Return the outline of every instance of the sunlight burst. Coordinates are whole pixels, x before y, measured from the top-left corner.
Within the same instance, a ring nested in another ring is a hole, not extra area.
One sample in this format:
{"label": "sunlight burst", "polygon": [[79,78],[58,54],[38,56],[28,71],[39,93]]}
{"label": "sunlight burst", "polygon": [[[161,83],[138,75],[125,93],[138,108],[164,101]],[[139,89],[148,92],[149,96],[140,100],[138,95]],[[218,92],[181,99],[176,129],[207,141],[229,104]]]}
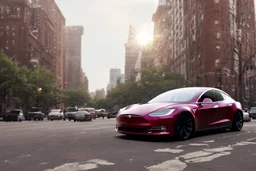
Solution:
{"label": "sunlight burst", "polygon": [[140,32],[137,36],[137,39],[139,44],[144,46],[148,44],[153,41],[153,36],[148,33],[150,32],[142,31],[144,32]]}

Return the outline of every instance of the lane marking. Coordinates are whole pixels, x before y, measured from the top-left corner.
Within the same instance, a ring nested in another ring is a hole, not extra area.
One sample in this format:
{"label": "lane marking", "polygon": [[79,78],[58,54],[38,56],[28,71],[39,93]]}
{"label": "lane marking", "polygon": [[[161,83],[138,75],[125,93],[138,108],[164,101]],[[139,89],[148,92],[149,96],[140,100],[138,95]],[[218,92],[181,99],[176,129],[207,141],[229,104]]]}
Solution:
{"label": "lane marking", "polygon": [[146,168],[150,171],[180,171],[184,170],[187,166],[187,164],[185,163],[180,161],[180,160],[175,159],[173,160],[169,160],[164,162],[157,165],[151,166]]}
{"label": "lane marking", "polygon": [[207,144],[203,144],[192,143],[188,145],[192,146],[210,146]]}
{"label": "lane marking", "polygon": [[197,151],[195,152],[187,153],[187,154],[180,156],[180,158],[189,159],[198,157],[207,156],[213,153],[202,151]]}
{"label": "lane marking", "polygon": [[106,166],[115,165],[115,163],[109,162],[105,160],[99,159],[91,159],[93,160],[84,161],[86,162],[81,162],[67,163],[60,166],[56,167],[52,169],[48,169],[44,171],[73,171],[90,170],[95,169],[99,167],[100,166]]}
{"label": "lane marking", "polygon": [[163,154],[163,152],[167,153],[171,153],[175,154],[183,152],[185,150],[180,149],[176,149],[167,148],[163,149],[158,149],[153,151],[158,152],[162,152]]}
{"label": "lane marking", "polygon": [[207,141],[202,141],[205,143],[214,143],[216,141],[214,140],[211,140]]}
{"label": "lane marking", "polygon": [[[150,171],[180,171],[184,170],[187,166],[188,163],[196,163],[209,162],[221,157],[231,155],[231,151],[234,150],[234,147],[238,147],[250,145],[256,145],[256,142],[248,141],[241,141],[231,145],[214,148],[207,148],[200,151],[191,152],[177,157],[174,159],[165,161],[165,162],[155,165],[146,168]],[[256,140],[256,136],[255,138],[247,139],[248,140]],[[168,150],[164,151],[168,153]],[[182,161],[185,159],[184,163]]]}
{"label": "lane marking", "polygon": [[208,156],[195,158],[193,159],[186,160],[186,163],[196,163],[209,162],[220,157],[229,155],[232,153],[230,152],[220,152],[222,153],[218,153]]}

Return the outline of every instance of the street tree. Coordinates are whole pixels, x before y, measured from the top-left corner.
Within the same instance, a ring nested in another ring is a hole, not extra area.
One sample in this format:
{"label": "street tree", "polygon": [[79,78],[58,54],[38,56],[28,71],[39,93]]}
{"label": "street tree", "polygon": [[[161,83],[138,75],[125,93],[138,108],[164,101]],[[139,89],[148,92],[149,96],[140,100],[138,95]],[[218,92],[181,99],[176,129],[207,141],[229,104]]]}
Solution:
{"label": "street tree", "polygon": [[18,89],[22,86],[24,81],[25,81],[25,78],[23,74],[21,74],[21,69],[16,62],[13,61],[9,58],[1,51],[0,52],[0,93],[1,99],[0,97],[0,102],[2,105],[2,113],[5,113],[6,111],[7,104],[10,100],[12,96],[15,92]]}
{"label": "street tree", "polygon": [[64,102],[64,103],[66,107],[71,106],[75,106],[82,107],[89,103],[90,103],[91,99],[90,96],[87,91],[80,89],[73,89],[69,90],[66,90],[63,92],[65,97]]}
{"label": "street tree", "polygon": [[126,106],[130,104],[141,103],[146,103],[151,99],[160,94],[166,91],[171,90],[177,88],[183,87],[184,83],[184,78],[182,75],[157,69],[146,69],[141,71],[141,77],[140,81],[136,82],[129,82],[124,84],[120,84],[109,92],[106,99],[111,105],[112,107],[117,106],[122,107]]}

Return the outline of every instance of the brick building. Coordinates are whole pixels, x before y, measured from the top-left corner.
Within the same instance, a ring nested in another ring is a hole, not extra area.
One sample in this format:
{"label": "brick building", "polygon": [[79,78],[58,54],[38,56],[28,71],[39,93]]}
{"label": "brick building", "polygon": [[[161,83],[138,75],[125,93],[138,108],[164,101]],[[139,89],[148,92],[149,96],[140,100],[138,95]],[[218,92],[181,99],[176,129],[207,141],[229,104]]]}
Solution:
{"label": "brick building", "polygon": [[[52,69],[53,51],[52,53],[53,42],[52,38],[53,34],[51,22],[47,16],[45,12],[40,9],[35,7],[27,0],[2,0],[0,3],[0,48],[12,59],[18,61],[21,65],[25,66],[29,66],[30,61],[34,61],[39,64],[43,65],[49,69]],[[46,36],[47,33],[49,37]],[[49,25],[45,24],[48,23]]]}
{"label": "brick building", "polygon": [[62,88],[64,83],[63,67],[64,67],[63,61],[64,55],[64,35],[63,31],[65,23],[65,19],[54,0],[0,0],[0,49],[3,49],[6,54],[11,58],[17,61],[24,66],[29,66],[30,63],[41,65],[52,71],[56,76],[57,87]]}
{"label": "brick building", "polygon": [[72,89],[81,88],[81,50],[82,44],[83,26],[69,26],[65,28],[65,74],[66,88],[68,89]]}
{"label": "brick building", "polygon": [[[53,35],[45,35],[44,37],[45,39],[49,37],[50,39],[54,39],[52,41],[52,50],[54,58],[53,57],[52,66],[53,64],[52,69],[56,77],[56,85],[61,89],[63,89],[65,80],[64,77],[65,72],[64,71],[64,63],[65,65],[64,56],[64,36],[65,22],[65,18],[59,8],[55,1],[56,0],[32,0],[33,6],[42,10],[46,15],[45,17],[48,18],[51,22],[51,28],[54,33]],[[48,25],[48,23],[45,23],[46,28]],[[39,14],[38,17],[40,17]],[[40,25],[43,26],[45,25]]]}
{"label": "brick building", "polygon": [[[152,19],[155,23],[155,34],[154,47],[156,47],[154,65],[164,67],[170,71],[177,72],[184,75],[186,79],[186,86],[207,86],[220,88],[232,95],[235,98],[239,98],[236,89],[240,86],[238,80],[240,74],[242,74],[241,67],[245,61],[249,59],[250,54],[254,54],[255,40],[254,31],[255,29],[254,4],[253,0],[194,0],[160,0],[158,8]],[[246,76],[244,82],[248,79]]]}

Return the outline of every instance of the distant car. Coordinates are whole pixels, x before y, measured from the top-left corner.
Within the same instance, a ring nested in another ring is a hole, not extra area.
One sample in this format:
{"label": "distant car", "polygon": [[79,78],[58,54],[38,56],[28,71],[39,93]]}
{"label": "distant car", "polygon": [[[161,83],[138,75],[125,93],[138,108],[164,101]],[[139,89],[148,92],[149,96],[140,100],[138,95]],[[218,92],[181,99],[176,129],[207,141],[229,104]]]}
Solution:
{"label": "distant car", "polygon": [[92,117],[90,113],[86,111],[79,111],[75,113],[74,116],[74,122],[79,121],[92,121]]}
{"label": "distant car", "polygon": [[256,107],[251,107],[249,113],[250,114],[252,119],[256,119]]}
{"label": "distant car", "polygon": [[251,118],[249,112],[247,110],[243,110],[243,117],[245,122],[251,122]]}
{"label": "distant car", "polygon": [[106,118],[106,110],[104,109],[99,109],[95,110],[96,117],[98,118],[102,117],[104,119],[105,116]]}
{"label": "distant car", "polygon": [[65,120],[64,114],[62,110],[60,109],[52,109],[48,116],[48,120],[52,120],[50,121],[55,120],[63,120],[61,119]]}
{"label": "distant car", "polygon": [[190,138],[193,133],[199,131],[220,128],[228,128],[235,131],[241,131],[244,122],[243,118],[243,114],[240,103],[232,99],[228,94],[221,90],[215,88],[203,87],[188,87],[186,88],[181,88],[172,90],[161,94],[154,98],[146,104],[138,104],[130,105],[124,108],[120,109],[119,113],[116,119],[116,131],[123,134],[156,135],[163,135],[176,136],[178,139],[183,140]]}
{"label": "distant car", "polygon": [[40,109],[36,107],[32,107],[28,113],[27,118],[27,120],[36,120],[34,121],[38,120],[39,122],[39,120],[43,121],[45,116],[45,114],[41,112],[41,110]]}
{"label": "distant car", "polygon": [[69,120],[70,121],[74,119],[74,115],[77,111],[77,108],[75,107],[68,107],[66,113],[65,114],[65,118]]}
{"label": "distant car", "polygon": [[118,113],[118,111],[115,111],[107,113],[107,117],[108,119],[112,118],[116,118]]}
{"label": "distant car", "polygon": [[24,112],[20,109],[10,109],[12,110],[8,111],[4,118],[5,121],[17,121],[21,122],[21,121],[25,120],[23,113]]}
{"label": "distant car", "polygon": [[95,110],[95,108],[85,108],[86,112],[87,110],[91,115],[93,119],[96,119],[97,117]]}

